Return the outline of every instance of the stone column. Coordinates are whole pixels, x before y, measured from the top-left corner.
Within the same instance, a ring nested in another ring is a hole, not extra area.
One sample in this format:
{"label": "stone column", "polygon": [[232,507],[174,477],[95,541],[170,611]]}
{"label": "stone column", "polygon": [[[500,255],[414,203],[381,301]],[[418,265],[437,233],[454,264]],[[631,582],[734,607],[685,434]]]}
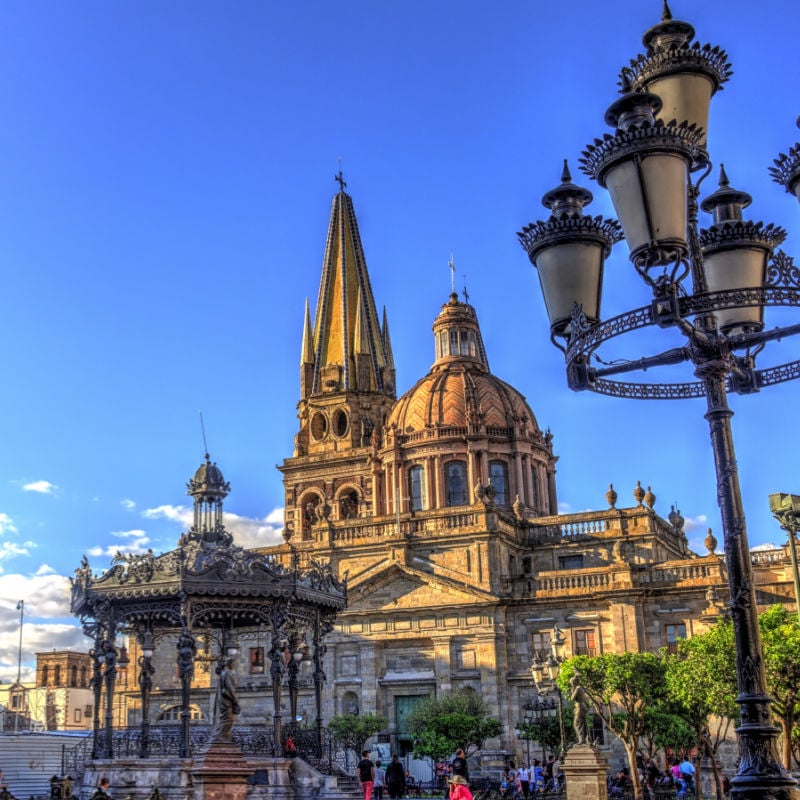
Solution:
{"label": "stone column", "polygon": [[562,765],[565,775],[567,800],[607,800],[607,779],[608,765],[605,760],[595,748],[587,744],[582,744],[571,747]]}

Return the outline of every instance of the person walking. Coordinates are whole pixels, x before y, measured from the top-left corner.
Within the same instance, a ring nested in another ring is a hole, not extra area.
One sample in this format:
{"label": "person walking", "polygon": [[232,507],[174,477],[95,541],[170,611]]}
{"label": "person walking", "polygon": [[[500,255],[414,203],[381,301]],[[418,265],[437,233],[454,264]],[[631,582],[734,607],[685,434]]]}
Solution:
{"label": "person walking", "polygon": [[369,758],[369,751],[365,749],[362,753],[362,758],[358,764],[358,769],[359,779],[363,795],[363,800],[371,800],[374,783],[375,764]]}
{"label": "person walking", "polygon": [[382,762],[377,759],[375,763],[374,776],[373,793],[375,800],[383,800],[383,794],[386,778],[386,773],[382,766]]}
{"label": "person walking", "polygon": [[528,800],[530,789],[530,770],[526,762],[522,762],[518,775],[522,793],[523,800]]}
{"label": "person walking", "polygon": [[468,763],[463,749],[459,747],[456,751],[455,756],[451,764],[452,775],[459,775],[465,778],[466,782],[469,783],[469,778]]}
{"label": "person walking", "polygon": [[406,790],[405,771],[398,758],[397,754],[393,754],[390,762],[385,771],[385,784],[391,800],[398,800],[404,796]]}

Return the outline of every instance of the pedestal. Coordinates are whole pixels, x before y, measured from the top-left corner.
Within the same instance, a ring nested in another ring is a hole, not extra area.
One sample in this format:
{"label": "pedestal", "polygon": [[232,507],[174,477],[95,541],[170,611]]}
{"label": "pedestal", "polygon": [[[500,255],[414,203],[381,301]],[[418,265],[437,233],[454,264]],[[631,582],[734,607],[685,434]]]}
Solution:
{"label": "pedestal", "polygon": [[602,755],[593,747],[586,744],[573,746],[568,752],[562,766],[565,775],[567,800],[607,800],[607,778],[608,766]]}
{"label": "pedestal", "polygon": [[247,763],[239,747],[232,743],[212,743],[204,754],[198,758],[196,767],[193,772],[199,800],[245,800],[248,790],[248,777],[253,773],[253,769]]}

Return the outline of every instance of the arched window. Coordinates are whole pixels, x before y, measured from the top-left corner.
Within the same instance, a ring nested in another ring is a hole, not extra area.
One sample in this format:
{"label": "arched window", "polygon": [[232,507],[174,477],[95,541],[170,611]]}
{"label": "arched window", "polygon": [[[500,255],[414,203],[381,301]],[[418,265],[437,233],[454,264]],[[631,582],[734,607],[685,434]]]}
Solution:
{"label": "arched window", "polygon": [[490,482],[496,493],[494,501],[497,505],[508,505],[508,475],[506,462],[501,461],[492,461],[489,463],[490,475]]}
{"label": "arched window", "polygon": [[61,668],[59,664],[54,667],[54,682],[53,680],[55,686],[61,686]]}
{"label": "arched window", "polygon": [[[158,717],[158,721],[167,722],[180,722],[182,709],[180,705],[173,705],[164,709],[162,713]],[[192,720],[202,720],[203,716],[200,708],[196,705],[193,704],[189,706],[190,718]]]}
{"label": "arched window", "polygon": [[72,665],[70,672],[70,687],[78,687],[78,669],[77,665]]}
{"label": "arched window", "polygon": [[423,510],[426,505],[426,498],[424,477],[424,470],[422,466],[417,465],[411,467],[408,472],[410,507],[412,511]]}
{"label": "arched window", "polygon": [[466,463],[462,461],[451,461],[444,464],[445,476],[445,485],[446,505],[451,506],[465,505],[467,502],[467,470]]}
{"label": "arched window", "polygon": [[352,489],[342,493],[339,498],[339,519],[353,519],[358,517],[359,503],[359,496],[356,490]]}
{"label": "arched window", "polygon": [[312,527],[316,520],[316,509],[320,502],[320,498],[317,494],[306,495],[301,504],[301,539],[307,541],[312,539]]}
{"label": "arched window", "polygon": [[49,677],[49,665],[44,665],[41,670],[41,684],[44,688],[48,685]]}

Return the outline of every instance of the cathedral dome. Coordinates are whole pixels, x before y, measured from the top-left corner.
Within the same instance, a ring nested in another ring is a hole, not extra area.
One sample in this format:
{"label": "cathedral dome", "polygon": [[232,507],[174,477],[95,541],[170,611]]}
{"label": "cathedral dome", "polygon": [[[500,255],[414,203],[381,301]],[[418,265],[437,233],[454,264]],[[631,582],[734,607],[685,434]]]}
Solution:
{"label": "cathedral dome", "polygon": [[433,326],[436,346],[436,360],[430,371],[397,401],[386,424],[401,437],[407,436],[433,428],[454,428],[453,435],[463,435],[468,427],[484,427],[489,435],[495,432],[502,436],[525,436],[539,431],[534,415],[523,395],[508,384],[490,373],[476,314],[472,305],[459,302],[455,293],[443,307]]}

